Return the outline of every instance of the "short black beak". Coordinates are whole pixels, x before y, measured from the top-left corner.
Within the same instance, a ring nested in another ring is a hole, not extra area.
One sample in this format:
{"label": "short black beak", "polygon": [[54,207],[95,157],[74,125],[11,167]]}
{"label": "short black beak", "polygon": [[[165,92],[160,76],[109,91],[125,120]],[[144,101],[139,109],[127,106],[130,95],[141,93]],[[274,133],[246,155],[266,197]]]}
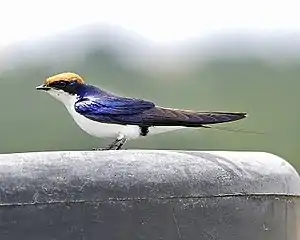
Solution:
{"label": "short black beak", "polygon": [[51,89],[51,88],[44,85],[44,84],[39,86],[38,87],[37,85],[36,90],[42,90],[47,91]]}

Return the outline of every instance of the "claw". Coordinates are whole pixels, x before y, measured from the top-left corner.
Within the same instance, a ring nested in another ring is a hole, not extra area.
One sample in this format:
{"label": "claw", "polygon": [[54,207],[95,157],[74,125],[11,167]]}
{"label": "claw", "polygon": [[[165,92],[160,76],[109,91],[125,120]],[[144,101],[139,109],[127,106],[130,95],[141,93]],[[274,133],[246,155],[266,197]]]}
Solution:
{"label": "claw", "polygon": [[107,148],[94,148],[91,150],[96,151],[105,151],[110,149]]}
{"label": "claw", "polygon": [[94,151],[99,151],[114,150],[120,150],[125,143],[126,143],[127,139],[128,138],[124,138],[126,137],[124,136],[117,138],[115,141],[108,146],[104,148],[93,148]]}

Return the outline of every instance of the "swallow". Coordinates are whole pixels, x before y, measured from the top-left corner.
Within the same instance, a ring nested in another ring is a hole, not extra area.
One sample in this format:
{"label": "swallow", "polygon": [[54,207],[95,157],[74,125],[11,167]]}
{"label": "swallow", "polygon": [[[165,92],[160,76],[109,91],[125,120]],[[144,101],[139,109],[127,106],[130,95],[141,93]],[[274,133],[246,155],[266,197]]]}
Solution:
{"label": "swallow", "polygon": [[141,99],[120,96],[103,90],[95,86],[85,83],[82,77],[76,73],[67,72],[57,74],[46,79],[45,83],[35,88],[46,92],[56,99],[62,102],[79,127],[87,133],[95,137],[102,138],[113,138],[114,140],[111,144],[104,148],[98,148],[93,150],[118,150],[122,148],[127,140],[135,139],[161,133],[168,132],[185,128],[202,128],[208,125],[230,122],[236,121],[245,118],[247,114],[243,112],[203,112],[179,109],[161,107],[150,101]]}

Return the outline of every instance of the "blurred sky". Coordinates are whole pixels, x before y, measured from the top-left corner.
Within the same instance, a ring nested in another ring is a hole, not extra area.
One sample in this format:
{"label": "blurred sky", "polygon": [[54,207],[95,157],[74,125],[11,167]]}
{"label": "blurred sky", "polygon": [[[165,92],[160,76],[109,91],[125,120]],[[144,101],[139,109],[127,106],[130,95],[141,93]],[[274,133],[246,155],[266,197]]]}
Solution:
{"label": "blurred sky", "polygon": [[1,2],[0,27],[1,31],[0,46],[6,46],[14,42],[30,40],[42,37],[49,36],[84,25],[98,23],[102,23],[121,27],[134,32],[158,44],[171,44],[189,39],[206,37],[214,33],[242,31],[268,34],[274,32],[300,32],[300,25],[299,2],[290,0],[210,0],[186,0],[182,1],[170,0],[109,0],[104,1],[100,0],[95,1],[89,0],[80,1],[68,0],[51,0],[46,1],[40,0],[10,0]]}

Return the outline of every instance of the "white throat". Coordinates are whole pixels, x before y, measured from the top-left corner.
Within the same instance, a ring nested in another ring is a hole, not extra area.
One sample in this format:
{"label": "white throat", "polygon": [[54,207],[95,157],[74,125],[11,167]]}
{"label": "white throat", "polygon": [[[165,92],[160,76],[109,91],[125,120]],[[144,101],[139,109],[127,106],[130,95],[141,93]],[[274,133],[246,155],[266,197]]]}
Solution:
{"label": "white throat", "polygon": [[74,105],[78,98],[78,95],[72,95],[62,90],[51,89],[46,92],[48,93],[53,97],[64,104],[67,108],[70,107],[74,107]]}
{"label": "white throat", "polygon": [[[63,103],[70,114],[79,127],[87,133],[96,137],[108,137],[115,138],[124,132],[125,127],[124,125],[108,124],[97,122],[89,119],[80,114],[75,110],[74,105],[78,99],[78,95],[72,95],[61,90],[50,89],[52,90],[47,91],[50,95],[59,101]],[[129,135],[134,135],[134,138],[139,136],[139,131],[137,127],[133,126],[136,129],[130,130]]]}
{"label": "white throat", "polygon": [[[62,90],[51,89],[46,91],[53,97],[64,104],[68,111],[75,121],[80,128],[89,134],[99,138],[106,137],[111,138],[115,138],[121,135],[125,135],[128,139],[132,139],[140,137],[140,130],[139,126],[133,125],[123,125],[106,123],[102,123],[95,121],[91,120],[80,114],[75,110],[74,105],[78,99],[78,95],[72,95]],[[182,127],[178,127],[151,127],[149,130],[149,135],[157,134],[177,130],[182,129]]]}

